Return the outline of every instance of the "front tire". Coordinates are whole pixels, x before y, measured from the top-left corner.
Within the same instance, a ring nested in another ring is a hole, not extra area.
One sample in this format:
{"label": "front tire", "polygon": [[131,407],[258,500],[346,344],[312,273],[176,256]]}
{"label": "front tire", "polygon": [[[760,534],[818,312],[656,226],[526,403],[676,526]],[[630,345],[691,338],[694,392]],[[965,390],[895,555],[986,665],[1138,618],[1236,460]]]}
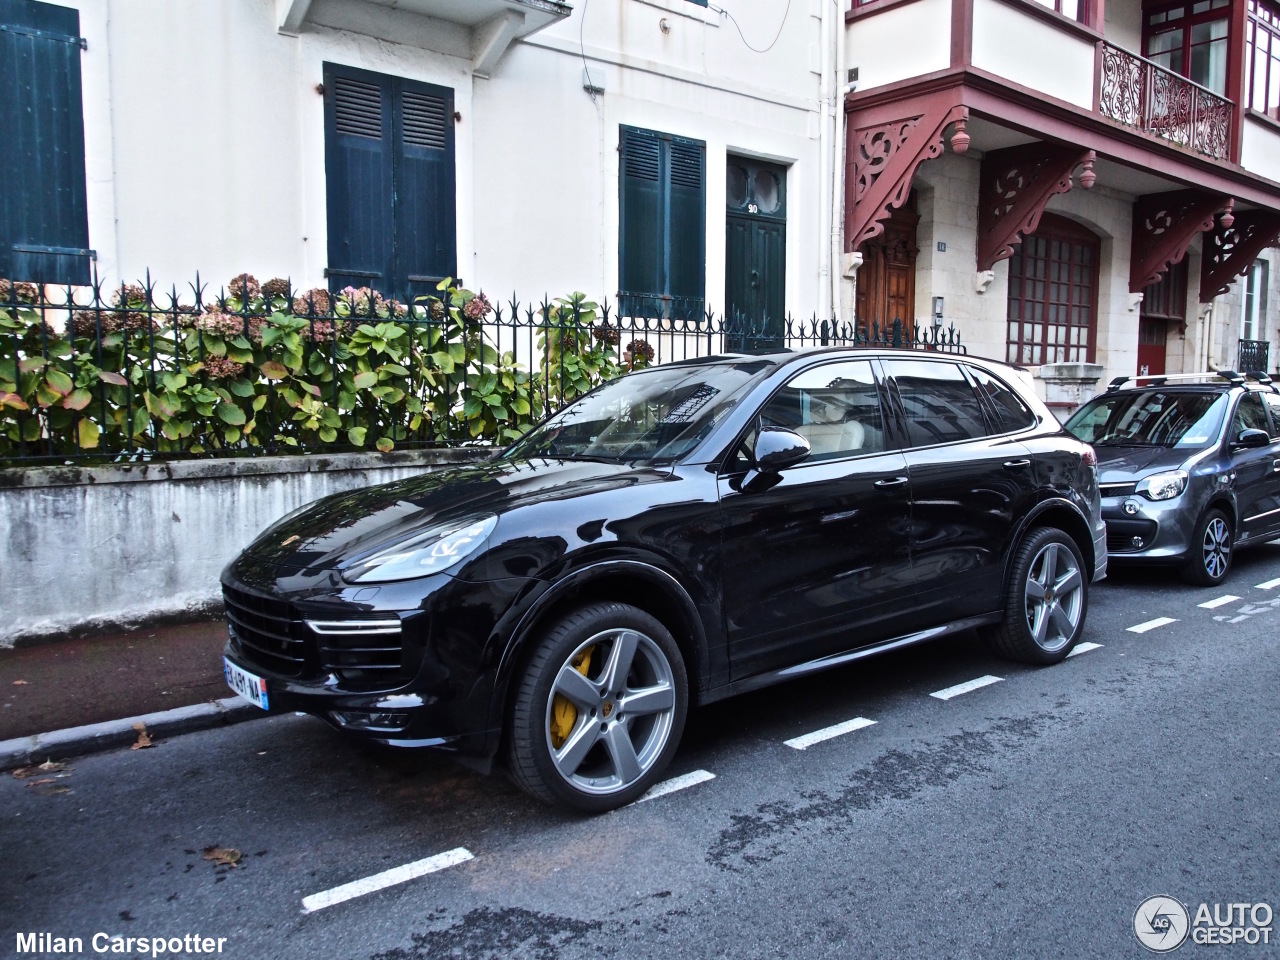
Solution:
{"label": "front tire", "polygon": [[582,607],[552,626],[538,646],[517,685],[512,707],[508,757],[511,776],[519,787],[541,801],[587,813],[600,813],[635,801],[656,782],[678,747],[687,711],[687,672],[678,647],[668,630],[652,616],[630,605],[605,601]]}
{"label": "front tire", "polygon": [[1042,527],[1032,531],[1019,546],[1015,555],[1005,603],[1003,622],[988,629],[987,639],[998,654],[1008,659],[1039,665],[1053,664],[1064,660],[1081,636],[1088,606],[1088,586],[1083,559],[1073,539],[1058,528]]}
{"label": "front tire", "polygon": [[1234,541],[1230,521],[1222,511],[1215,508],[1206,512],[1197,525],[1188,557],[1181,571],[1184,579],[1189,583],[1202,586],[1214,586],[1221,583],[1229,572],[1233,556]]}

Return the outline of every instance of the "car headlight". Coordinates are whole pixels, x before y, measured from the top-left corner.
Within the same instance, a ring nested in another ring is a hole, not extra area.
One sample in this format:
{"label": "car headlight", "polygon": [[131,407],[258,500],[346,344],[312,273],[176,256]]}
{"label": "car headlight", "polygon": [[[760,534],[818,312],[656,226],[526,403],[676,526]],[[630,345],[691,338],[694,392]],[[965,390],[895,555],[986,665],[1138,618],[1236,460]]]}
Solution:
{"label": "car headlight", "polygon": [[441,572],[453,566],[477,550],[491,534],[497,523],[497,516],[490,516],[466,521],[461,525],[454,523],[438,525],[356,562],[342,574],[345,580],[354,583],[379,583],[419,578]]}
{"label": "car headlight", "polygon": [[1179,496],[1186,488],[1188,480],[1188,475],[1185,471],[1179,470],[1171,472],[1153,475],[1142,479],[1136,485],[1136,492],[1142,494],[1155,501],[1169,500]]}

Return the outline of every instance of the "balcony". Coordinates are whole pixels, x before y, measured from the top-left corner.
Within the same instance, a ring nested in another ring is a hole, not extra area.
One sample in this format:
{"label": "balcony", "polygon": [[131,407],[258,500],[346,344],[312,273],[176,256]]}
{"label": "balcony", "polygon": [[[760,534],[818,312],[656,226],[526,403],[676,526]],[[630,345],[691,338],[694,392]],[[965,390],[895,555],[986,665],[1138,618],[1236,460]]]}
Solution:
{"label": "balcony", "polygon": [[1101,78],[1097,109],[1103,116],[1217,160],[1228,160],[1230,148],[1230,129],[1235,106],[1232,102],[1193,82],[1148,60],[1106,42],[1101,42]]}

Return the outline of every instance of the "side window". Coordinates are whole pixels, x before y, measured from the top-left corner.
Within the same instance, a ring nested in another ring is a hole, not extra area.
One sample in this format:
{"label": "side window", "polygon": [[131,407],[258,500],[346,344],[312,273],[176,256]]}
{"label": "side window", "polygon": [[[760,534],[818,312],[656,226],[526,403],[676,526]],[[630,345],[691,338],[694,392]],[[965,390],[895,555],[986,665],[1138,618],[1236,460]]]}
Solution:
{"label": "side window", "polygon": [[884,432],[878,390],[869,361],[848,361],[828,364],[805,371],[794,377],[775,394],[761,412],[760,423],[765,426],[781,426],[799,433],[809,441],[812,451],[808,462],[884,451]]}
{"label": "side window", "polygon": [[1280,394],[1268,393],[1263,395],[1271,417],[1272,427],[1270,434],[1273,438],[1280,436]]}
{"label": "side window", "polygon": [[967,369],[976,382],[980,393],[986,396],[999,416],[1003,430],[1011,432],[1033,426],[1036,422],[1036,416],[1017,393],[1007,385],[982,369],[970,366]]}
{"label": "side window", "polygon": [[886,373],[896,382],[906,420],[908,445],[914,447],[980,438],[989,434],[977,394],[957,363],[905,360],[883,360]]}
{"label": "side window", "polygon": [[1270,434],[1269,425],[1261,396],[1254,392],[1249,392],[1243,395],[1238,403],[1232,426],[1231,439],[1236,439],[1244,429],[1259,429]]}

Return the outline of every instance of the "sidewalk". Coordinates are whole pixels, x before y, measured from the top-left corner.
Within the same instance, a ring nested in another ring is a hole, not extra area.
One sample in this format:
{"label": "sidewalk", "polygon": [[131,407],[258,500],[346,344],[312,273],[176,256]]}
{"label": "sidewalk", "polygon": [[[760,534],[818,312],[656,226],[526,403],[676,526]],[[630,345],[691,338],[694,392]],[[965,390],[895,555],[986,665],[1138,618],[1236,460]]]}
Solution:
{"label": "sidewalk", "polygon": [[221,651],[227,635],[224,621],[218,620],[140,629],[132,632],[75,640],[58,641],[12,650],[0,649],[0,742],[107,721],[114,721],[231,697],[223,677]]}

